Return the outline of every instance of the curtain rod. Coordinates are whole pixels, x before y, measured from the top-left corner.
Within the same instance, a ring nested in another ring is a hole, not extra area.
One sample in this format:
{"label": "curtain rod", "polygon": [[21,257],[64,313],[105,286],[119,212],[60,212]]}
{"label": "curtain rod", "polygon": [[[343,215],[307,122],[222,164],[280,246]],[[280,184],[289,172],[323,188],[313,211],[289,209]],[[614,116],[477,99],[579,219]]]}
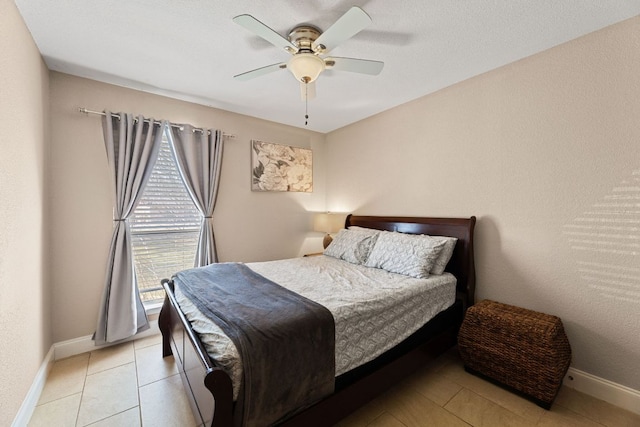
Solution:
{"label": "curtain rod", "polygon": [[[89,110],[86,108],[81,107],[77,109],[80,113],[87,114],[93,114],[97,115],[106,116],[106,113],[102,112]],[[236,137],[234,134],[223,133],[222,134],[223,137],[232,139]],[[182,130],[185,128],[180,125],[170,124],[170,126]],[[204,129],[200,128],[194,128],[192,132],[204,132]],[[110,113],[114,116],[120,118],[115,113]],[[148,122],[150,120],[146,119],[144,120]],[[161,123],[156,121],[155,123]]]}

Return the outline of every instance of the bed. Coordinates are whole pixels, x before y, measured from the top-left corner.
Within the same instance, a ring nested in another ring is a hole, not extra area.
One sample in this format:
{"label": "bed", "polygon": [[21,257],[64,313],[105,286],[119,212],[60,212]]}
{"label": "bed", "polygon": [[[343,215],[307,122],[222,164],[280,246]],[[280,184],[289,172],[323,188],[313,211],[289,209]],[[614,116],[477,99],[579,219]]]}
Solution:
{"label": "bed", "polygon": [[[372,359],[349,369],[332,379],[332,391],[316,402],[277,421],[278,425],[297,426],[332,425],[392,386],[421,366],[454,345],[457,332],[467,307],[474,303],[475,277],[473,242],[475,217],[463,218],[382,217],[349,215],[345,222],[345,229],[359,228],[392,231],[408,234],[455,237],[457,240],[443,276],[454,275],[452,305],[442,311],[401,342]],[[238,415],[237,391],[228,368],[211,357],[203,341],[207,341],[204,335],[202,340],[181,308],[176,295],[181,296],[173,280],[164,280],[163,285],[166,291],[166,298],[158,320],[163,337],[163,357],[173,355],[176,362],[196,420],[215,427],[241,425]],[[310,265],[321,264],[325,262],[319,258],[307,260]],[[299,267],[302,261],[293,260]]]}

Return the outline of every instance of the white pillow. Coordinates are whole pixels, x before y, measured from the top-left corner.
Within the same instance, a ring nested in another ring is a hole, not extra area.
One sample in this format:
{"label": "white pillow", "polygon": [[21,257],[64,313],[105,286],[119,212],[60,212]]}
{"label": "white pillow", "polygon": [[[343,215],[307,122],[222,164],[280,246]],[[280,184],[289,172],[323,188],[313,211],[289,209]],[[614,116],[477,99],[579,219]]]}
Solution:
{"label": "white pillow", "polygon": [[382,231],[378,236],[378,238],[365,264],[368,267],[380,268],[387,271],[406,275],[417,278],[427,278],[429,273],[442,250],[445,244],[445,240],[437,240],[429,236],[423,235],[414,235],[395,232]]}
{"label": "white pillow", "polygon": [[445,244],[439,256],[435,262],[429,274],[442,275],[452,255],[456,245],[458,239],[454,237],[436,236],[432,236],[433,239],[445,241]]}
{"label": "white pillow", "polygon": [[367,231],[347,229],[341,229],[329,245],[324,251],[324,255],[326,255],[356,264],[364,264],[367,260],[371,251],[378,237],[378,233],[371,233]]}

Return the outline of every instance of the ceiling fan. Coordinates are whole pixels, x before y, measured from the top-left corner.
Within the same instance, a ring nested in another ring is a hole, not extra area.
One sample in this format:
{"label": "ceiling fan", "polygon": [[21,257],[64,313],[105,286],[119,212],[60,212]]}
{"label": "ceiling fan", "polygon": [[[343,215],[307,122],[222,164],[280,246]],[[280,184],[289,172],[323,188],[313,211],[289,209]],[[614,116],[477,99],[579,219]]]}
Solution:
{"label": "ceiling fan", "polygon": [[370,60],[339,57],[322,57],[333,49],[362,30],[371,23],[371,19],[367,13],[357,6],[353,6],[324,32],[314,26],[306,24],[296,26],[290,32],[287,39],[252,16],[245,14],[234,17],[233,21],[266,40],[278,48],[283,49],[293,56],[287,61],[270,65],[236,75],[233,78],[242,81],[249,80],[282,69],[289,69],[301,85],[301,95],[304,101],[315,97],[315,81],[325,69],[330,69],[374,75],[379,74],[384,66],[383,62]]}

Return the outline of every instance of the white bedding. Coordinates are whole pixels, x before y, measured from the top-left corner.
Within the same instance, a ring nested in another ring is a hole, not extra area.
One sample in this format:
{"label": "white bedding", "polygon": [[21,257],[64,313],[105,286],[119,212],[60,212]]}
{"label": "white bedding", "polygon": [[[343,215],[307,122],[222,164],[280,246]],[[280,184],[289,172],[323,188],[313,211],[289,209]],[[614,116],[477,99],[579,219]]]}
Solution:
{"label": "white bedding", "polygon": [[[354,264],[326,256],[309,257],[247,264],[251,269],[274,282],[324,306],[333,314],[335,325],[336,377],[373,359],[402,341],[439,313],[454,304],[456,292],[454,276],[448,273],[433,275],[426,279],[418,279],[377,269]],[[176,284],[175,295],[181,309],[197,333],[211,358],[230,374],[234,387],[234,397],[236,399],[242,373],[241,361],[236,347],[220,328],[199,311],[184,295]]]}

